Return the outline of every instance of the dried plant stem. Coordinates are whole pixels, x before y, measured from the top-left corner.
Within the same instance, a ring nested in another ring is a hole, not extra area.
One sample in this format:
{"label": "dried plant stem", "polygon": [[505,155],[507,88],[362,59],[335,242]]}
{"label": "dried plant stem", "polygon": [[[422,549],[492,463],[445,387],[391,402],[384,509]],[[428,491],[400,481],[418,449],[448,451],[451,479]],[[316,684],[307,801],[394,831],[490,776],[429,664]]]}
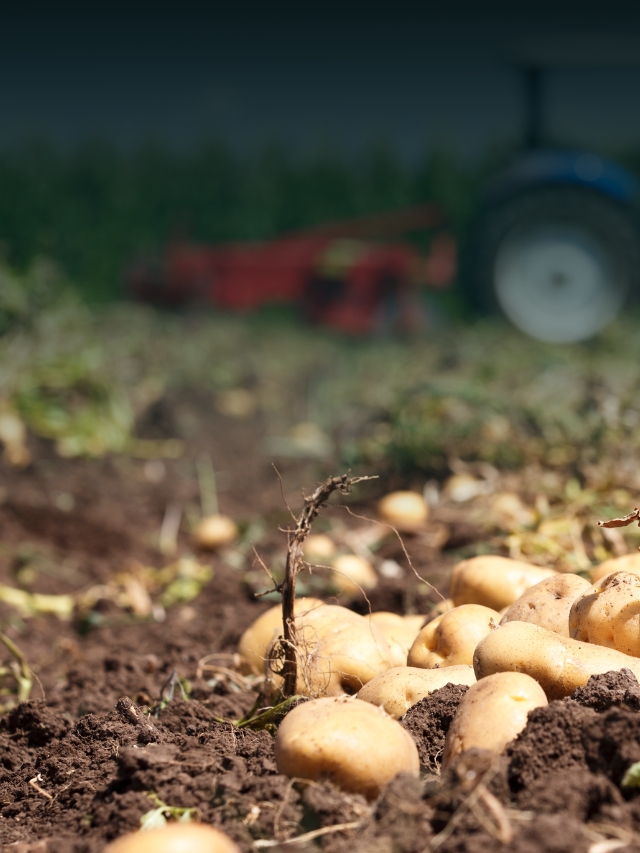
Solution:
{"label": "dried plant stem", "polygon": [[304,543],[318,514],[333,493],[337,491],[344,495],[349,493],[353,485],[375,477],[351,477],[347,474],[335,477],[330,477],[320,485],[316,489],[310,496],[304,498],[304,508],[296,520],[296,528],[288,531],[288,545],[284,580],[278,589],[282,595],[284,661],[282,671],[284,681],[282,691],[283,697],[291,697],[296,693],[297,673],[297,663],[294,618],[294,608],[296,584],[296,577],[304,566],[303,557]]}
{"label": "dried plant stem", "polygon": [[261,849],[272,847],[277,847],[283,845],[296,845],[329,834],[340,832],[345,832],[358,829],[361,825],[363,821],[353,821],[350,822],[323,827],[292,838],[281,841],[275,840],[258,840],[253,843],[254,848]]}
{"label": "dried plant stem", "polygon": [[6,647],[16,660],[17,664],[13,673],[18,685],[18,701],[23,702],[28,701],[33,685],[34,676],[22,652],[14,642],[4,633],[0,631],[0,641]]}

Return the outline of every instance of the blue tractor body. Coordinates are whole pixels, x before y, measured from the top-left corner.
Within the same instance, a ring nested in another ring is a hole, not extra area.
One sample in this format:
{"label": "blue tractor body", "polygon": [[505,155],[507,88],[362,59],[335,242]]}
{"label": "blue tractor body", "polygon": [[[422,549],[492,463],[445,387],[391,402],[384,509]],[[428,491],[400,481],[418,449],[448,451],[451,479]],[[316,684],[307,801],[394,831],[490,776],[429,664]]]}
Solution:
{"label": "blue tractor body", "polygon": [[640,199],[640,181],[626,169],[613,161],[587,152],[541,148],[526,151],[517,156],[512,163],[491,179],[485,189],[484,202],[488,204],[497,204],[518,193],[545,186],[556,185],[575,186],[601,193],[623,204],[636,205]]}

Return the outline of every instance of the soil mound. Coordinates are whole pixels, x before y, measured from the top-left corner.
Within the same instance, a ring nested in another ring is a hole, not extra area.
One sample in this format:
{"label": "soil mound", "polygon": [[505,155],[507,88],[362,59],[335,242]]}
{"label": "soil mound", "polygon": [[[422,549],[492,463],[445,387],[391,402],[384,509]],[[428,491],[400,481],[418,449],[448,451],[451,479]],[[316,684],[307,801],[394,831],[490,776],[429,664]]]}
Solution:
{"label": "soil mound", "polygon": [[446,735],[459,705],[469,687],[462,685],[449,684],[444,687],[436,690],[413,706],[400,720],[401,725],[412,735],[418,747],[420,762],[423,767],[433,772],[438,771]]}
{"label": "soil mound", "polygon": [[516,792],[528,787],[551,772],[575,768],[584,770],[588,770],[583,732],[583,727],[597,718],[597,713],[592,709],[583,707],[573,702],[551,702],[548,706],[537,708],[529,713],[527,726],[506,750],[509,761],[509,777],[511,789]]}
{"label": "soil mound", "polygon": [[575,690],[567,701],[574,701],[583,706],[591,708],[599,712],[603,712],[614,706],[621,706],[633,711],[640,711],[640,686],[633,672],[627,668],[617,672],[613,672],[592,676],[586,686]]}

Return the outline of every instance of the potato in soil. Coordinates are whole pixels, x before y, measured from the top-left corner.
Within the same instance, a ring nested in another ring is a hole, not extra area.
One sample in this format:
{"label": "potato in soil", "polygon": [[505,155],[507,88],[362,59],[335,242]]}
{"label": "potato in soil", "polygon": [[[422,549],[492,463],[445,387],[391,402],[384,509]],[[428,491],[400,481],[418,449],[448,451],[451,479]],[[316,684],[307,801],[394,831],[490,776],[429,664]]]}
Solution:
{"label": "potato in soil", "polygon": [[632,572],[618,571],[604,576],[587,589],[583,594],[574,601],[569,614],[569,633],[572,638],[582,641],[608,647],[635,657],[640,656],[640,577]]}
{"label": "potato in soil", "polygon": [[473,748],[487,749],[498,754],[526,727],[528,711],[548,704],[546,695],[541,687],[532,677],[520,672],[500,672],[486,677],[469,687],[454,717],[446,737],[443,758],[444,768],[456,757],[466,750]]}
{"label": "potato in soil", "polygon": [[[275,636],[283,633],[282,605],[277,605],[261,614],[244,632],[239,640],[238,650],[242,663],[242,668],[245,673],[263,674],[267,657],[267,651]],[[324,604],[322,600],[310,597],[296,599],[294,606],[294,615],[299,615]]]}
{"label": "potato in soil", "polygon": [[586,685],[590,676],[628,668],[640,679],[640,659],[613,649],[564,637],[533,624],[513,621],[499,627],[480,642],[474,654],[474,671],[479,681],[497,672],[523,672],[534,678],[544,690],[549,700],[565,698],[578,688]]}
{"label": "potato in soil", "polygon": [[394,666],[405,666],[407,662],[407,656],[411,646],[427,619],[427,615],[409,615],[401,616],[395,613],[386,611],[378,611],[370,614],[369,618],[383,633],[392,653]]}
{"label": "potato in soil", "polygon": [[429,508],[422,495],[412,491],[396,491],[385,496],[378,502],[378,508],[381,518],[386,522],[401,530],[408,532],[417,530],[427,522],[429,514]]}
{"label": "potato in soil", "polygon": [[411,707],[434,691],[448,684],[457,684],[470,685],[476,682],[473,666],[466,665],[429,669],[407,666],[400,666],[392,668],[373,679],[358,692],[357,698],[381,707],[394,718],[402,717]]}
{"label": "potato in soil", "polygon": [[558,574],[552,569],[546,569],[513,559],[491,555],[470,558],[459,563],[454,568],[451,576],[450,591],[451,598],[456,606],[464,604],[480,604],[498,611],[513,604],[528,588],[547,578]]}
{"label": "potato in soil", "polygon": [[640,552],[636,551],[619,557],[606,560],[602,563],[592,569],[590,573],[591,582],[595,583],[606,575],[616,571],[622,571],[629,572],[640,575]]}
{"label": "potato in soil", "polygon": [[240,853],[239,849],[229,837],[220,831],[210,826],[196,823],[174,823],[160,829],[139,831],[122,837],[113,842],[105,849],[103,853]]}
{"label": "potato in soil", "polygon": [[194,534],[196,543],[199,548],[206,550],[216,550],[234,541],[238,535],[238,528],[235,522],[227,516],[219,514],[215,514],[204,517],[197,526]]}
{"label": "potato in soil", "polygon": [[341,554],[332,561],[331,582],[339,591],[349,595],[356,595],[368,590],[374,589],[378,584],[378,577],[371,563],[367,560],[354,554]]}
{"label": "potato in soil", "polygon": [[589,587],[588,581],[577,575],[562,573],[548,578],[529,588],[507,609],[502,618],[500,624],[515,621],[529,622],[566,637],[570,636],[569,631],[569,614],[573,604]]}
{"label": "potato in soil", "polygon": [[376,798],[384,786],[401,772],[419,775],[419,757],[415,742],[402,726],[378,707],[351,697],[317,699],[302,703],[289,712],[280,726],[276,737],[275,750],[278,771],[290,777],[314,780],[328,779],[343,790],[362,794],[369,799]]}
{"label": "potato in soil", "polygon": [[407,663],[410,667],[430,668],[472,664],[474,651],[478,644],[500,622],[500,615],[496,610],[480,605],[470,604],[457,607],[445,613],[428,623],[417,636],[408,652]]}
{"label": "potato in soil", "polygon": [[[312,697],[352,695],[375,676],[389,668],[393,663],[391,651],[381,631],[366,618],[340,606],[324,604],[311,610],[295,619],[297,666],[296,694]],[[268,668],[267,675],[267,692],[274,696],[283,681],[280,675]]]}

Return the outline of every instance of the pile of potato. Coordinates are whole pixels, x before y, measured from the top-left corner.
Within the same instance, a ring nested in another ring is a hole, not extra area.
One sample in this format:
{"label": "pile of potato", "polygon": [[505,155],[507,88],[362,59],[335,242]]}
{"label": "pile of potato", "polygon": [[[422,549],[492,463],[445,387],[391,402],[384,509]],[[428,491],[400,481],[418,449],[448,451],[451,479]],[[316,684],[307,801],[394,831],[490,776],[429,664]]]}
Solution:
{"label": "pile of potato", "polygon": [[[297,599],[294,610],[297,665],[297,693],[307,698],[286,715],[275,738],[277,770],[292,778],[307,780],[329,779],[345,791],[360,793],[372,801],[399,772],[417,776],[420,768],[417,744],[397,720],[419,701],[449,683],[469,686],[447,734],[442,762],[444,768],[466,749],[477,747],[499,753],[526,727],[528,713],[585,685],[591,675],[627,667],[640,679],[640,558],[639,554],[608,561],[592,571],[591,583],[584,578],[497,556],[480,556],[460,562],[451,573],[450,599],[445,600],[428,616],[376,612],[363,617],[348,609],[313,598]],[[207,826],[173,826],[162,830],[126,836],[109,847],[107,853],[180,853],[186,849],[206,853],[233,853],[238,849],[225,835]],[[282,682],[277,651],[282,631],[282,611],[279,605],[263,613],[242,635],[238,649],[245,674],[265,675],[265,695],[276,701]],[[305,558],[331,562],[337,587],[349,592],[375,585],[377,578],[372,567],[356,555],[337,555],[332,539],[320,534],[308,539]],[[428,508],[421,495],[404,491],[387,496],[379,505],[380,517],[393,528],[416,533],[428,518]],[[201,547],[219,547],[237,536],[237,530],[217,516],[204,521],[198,533]]]}
{"label": "pile of potato", "polygon": [[[315,780],[327,777],[344,789],[375,798],[385,784],[400,772],[419,773],[417,747],[397,720],[414,704],[449,683],[469,686],[448,733],[443,758],[443,767],[467,748],[480,747],[499,753],[525,727],[529,710],[570,694],[595,674],[627,667],[640,678],[640,560],[607,561],[608,573],[594,569],[592,585],[584,578],[497,556],[481,556],[458,563],[451,574],[451,598],[434,618],[381,613],[360,616],[347,609],[312,599],[298,599],[295,618],[298,672],[297,692],[311,700],[298,706],[285,717],[275,741],[278,770],[292,777]],[[272,649],[281,633],[281,610],[279,606],[263,614],[243,635],[239,649],[246,671],[265,673],[268,693],[275,698],[282,680],[269,664]]]}

